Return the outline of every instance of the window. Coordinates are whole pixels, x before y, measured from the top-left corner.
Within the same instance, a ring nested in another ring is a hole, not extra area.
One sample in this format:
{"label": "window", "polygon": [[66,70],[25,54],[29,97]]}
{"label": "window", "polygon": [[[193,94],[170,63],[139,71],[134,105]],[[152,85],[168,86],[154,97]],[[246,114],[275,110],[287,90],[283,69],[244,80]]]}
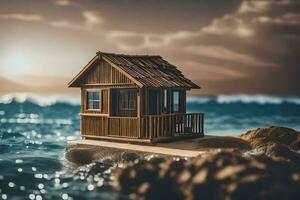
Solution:
{"label": "window", "polygon": [[90,110],[100,110],[101,104],[101,91],[97,90],[99,91],[87,91],[87,109]]}
{"label": "window", "polygon": [[125,90],[120,90],[119,97],[120,105],[119,103],[120,109],[121,110],[136,110],[136,102],[137,94],[135,89],[123,89]]}
{"label": "window", "polygon": [[179,108],[180,96],[180,92],[178,91],[174,91],[173,94],[173,112],[179,112]]}
{"label": "window", "polygon": [[166,89],[164,89],[163,94],[163,112],[166,113],[168,112],[168,90]]}

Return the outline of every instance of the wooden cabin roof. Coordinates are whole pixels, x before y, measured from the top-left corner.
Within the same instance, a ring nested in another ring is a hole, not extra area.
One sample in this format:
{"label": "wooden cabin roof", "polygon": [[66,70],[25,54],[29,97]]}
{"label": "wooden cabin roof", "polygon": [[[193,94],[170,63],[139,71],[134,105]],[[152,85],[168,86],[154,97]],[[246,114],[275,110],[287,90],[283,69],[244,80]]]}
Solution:
{"label": "wooden cabin roof", "polygon": [[[132,80],[140,87],[152,87],[156,88],[161,87],[181,87],[191,89],[199,89],[200,87],[184,76],[181,71],[177,69],[177,67],[171,64],[165,60],[160,56],[142,55],[129,55],[109,53],[99,52],[97,54],[99,59],[103,59],[113,66],[117,68]],[[80,80],[85,74],[89,67],[93,66],[92,64],[96,61],[95,56],[84,69],[76,76],[72,80],[69,84],[69,87],[80,87]]]}

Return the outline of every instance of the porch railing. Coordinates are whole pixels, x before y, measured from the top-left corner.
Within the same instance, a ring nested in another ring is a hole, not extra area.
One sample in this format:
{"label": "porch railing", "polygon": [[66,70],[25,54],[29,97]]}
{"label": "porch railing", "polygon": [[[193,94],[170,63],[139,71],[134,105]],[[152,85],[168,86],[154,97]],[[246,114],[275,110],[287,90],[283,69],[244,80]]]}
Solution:
{"label": "porch railing", "polygon": [[153,139],[154,138],[167,137],[171,137],[180,135],[191,134],[196,134],[203,135],[204,131],[204,113],[187,113],[185,114],[177,114],[155,115],[150,115],[142,116],[140,125],[141,133],[140,137],[145,138]]}
{"label": "porch railing", "polygon": [[105,137],[109,136],[116,137],[150,139],[165,138],[183,135],[192,134],[199,135],[203,135],[204,123],[204,113],[187,113],[185,114],[176,114],[154,115],[147,115],[140,118],[136,117],[114,117],[95,115],[90,116],[82,114],[81,118],[81,131],[84,136],[101,137]]}

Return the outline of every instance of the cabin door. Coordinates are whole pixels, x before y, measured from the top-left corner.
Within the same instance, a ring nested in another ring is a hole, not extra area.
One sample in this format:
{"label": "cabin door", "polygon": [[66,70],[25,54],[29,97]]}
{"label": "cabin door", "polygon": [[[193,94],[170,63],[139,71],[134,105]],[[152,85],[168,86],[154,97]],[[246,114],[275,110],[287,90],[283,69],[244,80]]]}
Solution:
{"label": "cabin door", "polygon": [[148,90],[148,114],[150,115],[154,115],[158,114],[158,100],[159,94],[158,90]]}

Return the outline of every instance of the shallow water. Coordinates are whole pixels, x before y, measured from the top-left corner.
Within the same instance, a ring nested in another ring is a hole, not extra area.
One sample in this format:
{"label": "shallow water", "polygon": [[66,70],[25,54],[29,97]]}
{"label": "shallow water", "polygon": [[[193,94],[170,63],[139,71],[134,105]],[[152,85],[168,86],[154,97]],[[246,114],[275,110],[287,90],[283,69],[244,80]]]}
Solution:
{"label": "shallow water", "polygon": [[[30,98],[11,95],[6,95],[0,99],[0,199],[99,199],[109,199],[126,198],[112,189],[111,184],[112,180],[111,171],[117,163],[100,161],[80,168],[73,166],[64,159],[64,150],[69,140],[79,139],[79,117],[78,113],[80,108],[78,101],[64,99],[59,101],[52,98]],[[300,101],[296,98],[278,98],[241,96],[237,97],[227,96],[205,98],[188,98],[187,112],[205,112],[205,132],[212,134],[239,134],[254,128],[275,125],[286,126],[300,130]],[[89,170],[94,167],[98,170]],[[96,174],[94,171],[101,172]]]}
{"label": "shallow water", "polygon": [[88,173],[86,169],[90,166],[84,166],[80,170],[71,165],[64,158],[64,150],[68,140],[79,139],[79,106],[75,106],[59,103],[51,106],[43,107],[31,102],[18,103],[14,101],[8,104],[0,104],[0,119],[1,123],[0,128],[0,199],[72,199],[89,199],[94,198],[115,199],[118,194],[114,192],[109,185],[110,179],[110,166],[103,165],[103,173],[97,175]]}

